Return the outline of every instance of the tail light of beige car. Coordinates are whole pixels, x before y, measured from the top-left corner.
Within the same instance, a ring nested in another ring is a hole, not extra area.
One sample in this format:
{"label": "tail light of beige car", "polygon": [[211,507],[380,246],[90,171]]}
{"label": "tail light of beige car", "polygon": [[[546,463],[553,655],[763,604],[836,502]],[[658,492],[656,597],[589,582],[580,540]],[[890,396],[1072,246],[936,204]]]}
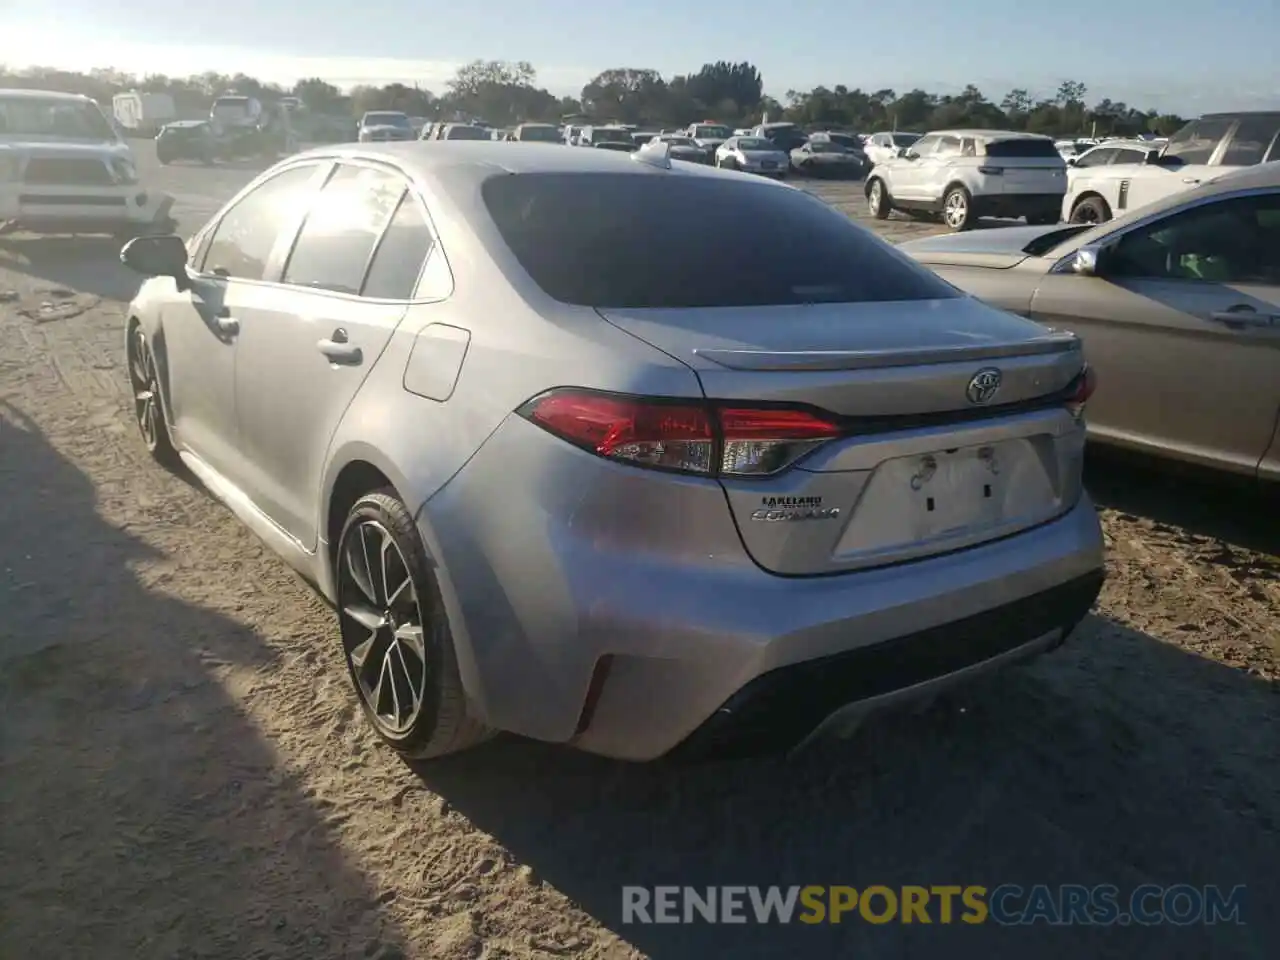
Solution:
{"label": "tail light of beige car", "polygon": [[1086,364],[1079,375],[1068,388],[1068,396],[1065,402],[1067,408],[1076,420],[1080,420],[1083,416],[1087,402],[1096,390],[1097,380],[1096,374],[1092,367]]}
{"label": "tail light of beige car", "polygon": [[763,407],[689,400],[639,398],[573,388],[552,390],[531,400],[518,411],[525,418],[570,443],[602,457],[644,467],[715,477],[759,477],[776,475],[819,446],[842,435],[843,430],[837,421],[809,408],[779,405]]}

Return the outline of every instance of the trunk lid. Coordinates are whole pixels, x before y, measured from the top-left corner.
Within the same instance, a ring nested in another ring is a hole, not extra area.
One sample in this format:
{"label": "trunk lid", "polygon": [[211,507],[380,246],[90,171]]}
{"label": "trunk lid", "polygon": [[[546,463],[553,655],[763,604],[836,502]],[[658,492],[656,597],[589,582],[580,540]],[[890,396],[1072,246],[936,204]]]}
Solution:
{"label": "trunk lid", "polygon": [[[1059,515],[1079,497],[1083,428],[1056,399],[1080,373],[1083,363],[1078,339],[964,298],[931,301],[667,310],[602,309],[604,319],[694,368],[708,399],[752,404],[804,403],[838,417],[843,431],[776,475],[721,479],[746,548],[760,566],[775,573],[797,575],[830,573],[926,556],[1007,535]],[[995,370],[998,383],[995,395],[975,403],[974,379]]]}

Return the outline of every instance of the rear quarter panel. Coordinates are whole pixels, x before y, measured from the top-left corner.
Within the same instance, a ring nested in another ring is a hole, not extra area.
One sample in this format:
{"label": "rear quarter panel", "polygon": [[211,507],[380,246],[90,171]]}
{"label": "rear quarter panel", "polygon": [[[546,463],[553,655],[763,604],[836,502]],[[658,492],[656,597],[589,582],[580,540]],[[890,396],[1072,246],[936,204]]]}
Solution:
{"label": "rear quarter panel", "polygon": [[1006,268],[925,264],[945,280],[965,292],[995,307],[1026,317],[1030,317],[1030,305],[1045,267],[1039,258],[1031,258],[1035,262],[1029,266],[1026,262]]}

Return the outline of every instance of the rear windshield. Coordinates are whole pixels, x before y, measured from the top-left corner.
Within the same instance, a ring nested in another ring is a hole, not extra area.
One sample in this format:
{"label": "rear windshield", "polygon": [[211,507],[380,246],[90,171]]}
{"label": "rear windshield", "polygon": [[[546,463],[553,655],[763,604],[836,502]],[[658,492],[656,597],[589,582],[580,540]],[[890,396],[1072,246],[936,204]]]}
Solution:
{"label": "rear windshield", "polygon": [[557,128],[549,126],[526,126],[520,128],[519,137],[522,141],[557,142],[562,138]]}
{"label": "rear windshield", "polygon": [[[499,176],[487,180],[481,191],[498,229],[520,263],[546,294],[563,303],[604,308],[683,308],[928,300],[961,296],[956,290],[826,204],[801,191],[743,181],[698,176],[596,173],[548,173]],[[742,242],[713,242],[736,237]]]}
{"label": "rear windshield", "polygon": [[985,144],[985,155],[989,157],[1002,158],[1062,158],[1053,142],[1048,140],[1018,138],[1014,139],[992,141]]}
{"label": "rear windshield", "polygon": [[610,142],[631,142],[632,140],[630,132],[623,128],[593,128],[591,135],[591,143],[596,144]]}
{"label": "rear windshield", "polygon": [[484,128],[466,125],[458,125],[447,128],[443,139],[450,140],[487,140],[491,139],[490,131]]}

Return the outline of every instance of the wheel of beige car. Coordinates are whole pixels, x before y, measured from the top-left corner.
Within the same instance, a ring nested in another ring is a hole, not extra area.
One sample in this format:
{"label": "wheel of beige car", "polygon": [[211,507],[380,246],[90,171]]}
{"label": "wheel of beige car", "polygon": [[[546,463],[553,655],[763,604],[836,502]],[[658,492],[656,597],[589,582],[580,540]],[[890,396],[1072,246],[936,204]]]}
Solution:
{"label": "wheel of beige car", "polygon": [[487,739],[493,732],[469,717],[449,624],[437,584],[409,510],[391,491],[378,491],[359,499],[349,512],[335,551],[336,600],[346,664],[366,716],[380,738],[404,757],[435,758],[465,749]]}
{"label": "wheel of beige car", "polygon": [[975,219],[973,215],[971,197],[967,189],[957,184],[948,189],[943,198],[943,221],[952,231],[961,231],[969,229],[972,225]]}
{"label": "wheel of beige car", "polygon": [[1107,203],[1103,198],[1096,196],[1090,196],[1082,199],[1073,207],[1069,223],[1076,224],[1098,224],[1111,219],[1111,212]]}
{"label": "wheel of beige car", "polygon": [[157,364],[150,343],[140,325],[135,323],[131,328],[127,341],[127,363],[136,423],[147,450],[154,459],[168,469],[175,469],[181,462],[172,444],[163,410],[160,382]]}
{"label": "wheel of beige car", "polygon": [[891,203],[882,180],[874,178],[867,184],[867,194],[869,210],[874,219],[883,220],[888,218],[892,210]]}

